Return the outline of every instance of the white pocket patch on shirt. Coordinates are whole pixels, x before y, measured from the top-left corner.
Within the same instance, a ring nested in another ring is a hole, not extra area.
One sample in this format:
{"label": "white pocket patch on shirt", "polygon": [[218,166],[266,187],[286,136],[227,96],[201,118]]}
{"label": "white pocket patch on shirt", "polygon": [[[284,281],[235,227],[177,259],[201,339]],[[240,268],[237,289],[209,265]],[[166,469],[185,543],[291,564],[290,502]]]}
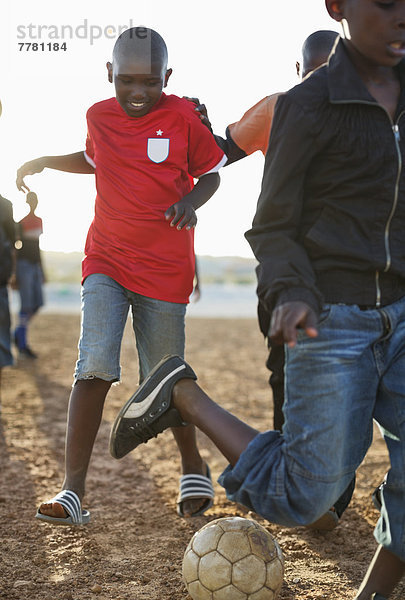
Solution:
{"label": "white pocket patch on shirt", "polygon": [[169,146],[170,138],[148,138],[147,150],[147,154],[150,160],[156,163],[160,163],[166,160],[168,156],[169,152]]}

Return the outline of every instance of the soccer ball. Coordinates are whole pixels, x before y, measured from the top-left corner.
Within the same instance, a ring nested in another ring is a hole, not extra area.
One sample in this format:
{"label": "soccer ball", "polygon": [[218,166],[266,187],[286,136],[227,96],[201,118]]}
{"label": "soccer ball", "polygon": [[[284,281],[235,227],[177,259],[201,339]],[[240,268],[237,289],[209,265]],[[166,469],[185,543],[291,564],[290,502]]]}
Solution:
{"label": "soccer ball", "polygon": [[192,600],[276,600],[281,588],[284,573],[282,553],[277,542],[267,530],[254,520],[237,517],[217,519],[207,524],[194,534],[185,551],[182,569],[183,579]]}

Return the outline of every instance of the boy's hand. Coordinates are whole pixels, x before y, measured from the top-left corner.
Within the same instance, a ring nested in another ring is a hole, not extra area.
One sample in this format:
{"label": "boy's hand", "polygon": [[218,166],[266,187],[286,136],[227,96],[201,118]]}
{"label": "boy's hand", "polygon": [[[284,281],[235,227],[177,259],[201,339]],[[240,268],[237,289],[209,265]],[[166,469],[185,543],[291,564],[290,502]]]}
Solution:
{"label": "boy's hand", "polygon": [[197,112],[200,119],[203,124],[209,129],[212,134],[213,132],[211,124],[211,123],[208,116],[207,111],[205,104],[201,104],[199,99],[197,98],[191,98],[186,96],[182,96],[186,99],[192,102],[196,105],[195,111]]}
{"label": "boy's hand", "polygon": [[45,167],[45,165],[42,159],[38,158],[30,161],[22,165],[17,171],[17,175],[16,182],[17,188],[21,191],[30,191],[29,187],[25,184],[24,179],[27,175],[31,175],[42,172]]}
{"label": "boy's hand", "polygon": [[170,225],[172,227],[176,227],[179,231],[184,227],[189,230],[195,227],[197,222],[197,218],[195,210],[188,200],[183,199],[177,202],[168,208],[165,213],[165,217],[166,221],[171,220]]}
{"label": "boy's hand", "polygon": [[281,344],[285,343],[290,347],[295,347],[297,340],[297,329],[302,328],[309,337],[315,337],[318,335],[317,326],[317,318],[315,312],[306,303],[299,301],[292,301],[280,305],[273,311],[269,336],[272,342],[276,344]]}

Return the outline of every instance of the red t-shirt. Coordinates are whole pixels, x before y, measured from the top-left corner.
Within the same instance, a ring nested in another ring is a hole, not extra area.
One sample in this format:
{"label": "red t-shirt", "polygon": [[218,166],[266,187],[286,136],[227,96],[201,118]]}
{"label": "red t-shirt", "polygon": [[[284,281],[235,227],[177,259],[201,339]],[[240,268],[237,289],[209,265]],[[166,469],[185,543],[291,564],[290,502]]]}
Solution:
{"label": "red t-shirt", "polygon": [[40,237],[43,232],[43,223],[41,218],[34,214],[28,213],[18,224],[18,232],[17,237],[22,242],[22,246],[17,250],[17,257],[19,260],[24,259],[32,263],[41,263],[39,241]]}
{"label": "red t-shirt", "polygon": [[170,226],[164,217],[165,210],[186,195],[193,188],[193,179],[218,170],[227,160],[211,134],[195,113],[195,105],[174,95],[167,96],[163,93],[161,98],[148,114],[139,118],[131,118],[123,110],[115,98],[102,101],[92,106],[87,113],[88,130],[85,157],[95,167],[97,195],[95,205],[95,215],[87,236],[83,266],[83,279],[93,273],[101,273],[109,276],[128,289],[143,295],[164,301],[186,303],[192,291],[195,263],[193,230],[178,230]]}

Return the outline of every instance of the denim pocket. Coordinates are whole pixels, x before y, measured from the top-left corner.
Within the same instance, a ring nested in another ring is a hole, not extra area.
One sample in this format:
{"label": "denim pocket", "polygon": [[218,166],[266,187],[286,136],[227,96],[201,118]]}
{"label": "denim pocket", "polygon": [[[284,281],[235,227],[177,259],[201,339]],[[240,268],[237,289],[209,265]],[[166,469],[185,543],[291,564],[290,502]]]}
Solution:
{"label": "denim pocket", "polygon": [[324,323],[332,316],[333,306],[332,304],[324,304],[318,319],[318,325]]}
{"label": "denim pocket", "polygon": [[[316,324],[317,327],[325,325],[328,321],[328,320],[332,318],[333,312],[333,304],[324,304],[321,311]],[[304,329],[298,329],[297,334],[297,340],[299,341],[304,339],[308,337]]]}

